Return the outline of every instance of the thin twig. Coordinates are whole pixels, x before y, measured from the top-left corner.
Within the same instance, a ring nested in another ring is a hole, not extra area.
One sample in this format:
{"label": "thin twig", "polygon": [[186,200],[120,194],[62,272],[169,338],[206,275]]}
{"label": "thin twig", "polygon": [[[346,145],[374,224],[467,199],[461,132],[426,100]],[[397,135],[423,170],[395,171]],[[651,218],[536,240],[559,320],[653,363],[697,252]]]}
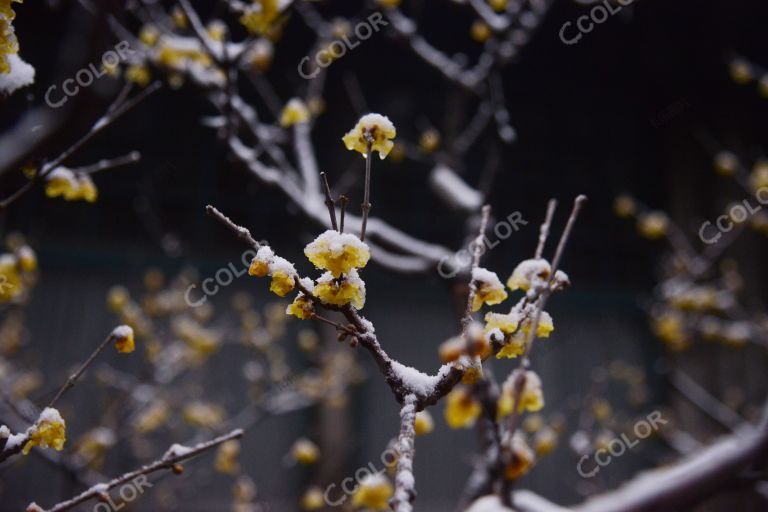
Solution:
{"label": "thin twig", "polygon": [[342,234],[344,231],[345,219],[346,209],[349,199],[346,195],[341,195],[339,199],[341,204],[340,213],[340,225],[339,230]]}
{"label": "thin twig", "polygon": [[[339,228],[337,224],[335,208],[335,203],[332,198],[331,192],[328,181],[326,172],[321,172],[320,175],[323,181],[323,188],[325,195],[325,203],[329,211],[329,215],[332,227],[334,230],[339,231]],[[343,216],[342,218],[342,227],[343,225]]]}
{"label": "thin twig", "polygon": [[370,178],[371,172],[372,144],[370,140],[367,142],[366,157],[366,165],[364,191],[364,200],[361,206],[362,208],[362,214],[361,235],[360,237],[361,241],[365,241],[365,236],[368,217],[371,208],[370,197]]}
{"label": "thin twig", "polygon": [[546,215],[544,223],[541,225],[537,248],[535,254],[535,259],[541,259],[543,252],[549,233],[551,224],[557,205],[557,201],[554,199],[550,199],[548,203]]}
{"label": "thin twig", "polygon": [[397,512],[411,512],[413,508],[412,503],[416,495],[413,471],[413,461],[415,449],[415,437],[416,395],[410,394],[404,398],[403,404],[400,414],[400,431],[397,443],[397,468],[395,478],[395,490],[391,503],[392,511]]}
{"label": "thin twig", "polygon": [[61,512],[72,508],[91,499],[99,497],[111,489],[136,479],[141,476],[146,475],[165,469],[172,469],[176,464],[192,458],[227,441],[243,437],[243,432],[240,428],[231,432],[195,446],[179,454],[175,453],[172,446],[161,458],[150,464],[125,474],[99,486],[92,487],[79,495],[68,500],[57,504],[44,512]]}
{"label": "thin twig", "polygon": [[95,360],[108,344],[115,340],[114,332],[109,334],[84,362],[75,373],[71,375],[50,402],[47,406],[48,407],[52,408],[64,394],[67,391],[72,388],[80,377],[85,371]]}

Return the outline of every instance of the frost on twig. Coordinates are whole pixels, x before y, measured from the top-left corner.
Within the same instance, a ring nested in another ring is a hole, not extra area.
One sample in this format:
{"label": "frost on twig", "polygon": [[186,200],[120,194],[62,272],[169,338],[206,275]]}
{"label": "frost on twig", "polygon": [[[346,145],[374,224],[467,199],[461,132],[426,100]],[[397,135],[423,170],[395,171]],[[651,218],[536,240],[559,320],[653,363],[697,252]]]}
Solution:
{"label": "frost on twig", "polygon": [[229,440],[241,438],[243,434],[243,430],[237,429],[229,433],[191,447],[182,448],[178,445],[173,446],[159,459],[138,469],[124,474],[110,481],[98,484],[70,499],[59,503],[47,509],[42,509],[46,512],[60,512],[71,509],[94,498],[98,498],[111,489],[142,476],[151,474],[164,469],[174,469],[178,471],[178,465],[183,462],[203,453]]}

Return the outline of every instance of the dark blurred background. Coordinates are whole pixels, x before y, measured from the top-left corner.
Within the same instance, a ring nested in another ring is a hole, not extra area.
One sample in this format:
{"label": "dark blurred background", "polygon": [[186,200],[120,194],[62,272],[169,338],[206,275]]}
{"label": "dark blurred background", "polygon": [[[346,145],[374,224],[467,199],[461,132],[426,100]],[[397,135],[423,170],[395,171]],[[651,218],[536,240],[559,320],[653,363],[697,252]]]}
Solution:
{"label": "dark blurred background", "polygon": [[[653,288],[664,243],[640,239],[631,225],[612,215],[612,200],[627,190],[653,208],[664,210],[693,236],[704,219],[714,219],[729,202],[746,198],[744,191],[712,171],[713,153],[725,147],[754,158],[764,155],[768,103],[753,86],[738,86],[729,77],[728,62],[736,54],[768,66],[768,3],[756,0],[683,1],[639,0],[569,47],[557,37],[562,24],[588,12],[589,8],[567,0],[558,0],[533,38],[503,74],[504,92],[518,140],[503,150],[490,201],[497,219],[519,210],[528,225],[485,256],[485,266],[506,277],[518,261],[531,255],[548,198],[562,201],[555,232],[562,228],[566,208],[578,192],[590,198],[571,240],[563,265],[574,285],[550,303],[557,330],[537,354],[533,364],[544,380],[548,407],[564,409],[573,393],[588,386],[591,368],[621,357],[652,371],[663,351],[648,329],[643,306]],[[108,287],[119,282],[136,290],[147,267],[157,267],[170,274],[190,264],[206,277],[230,261],[238,261],[242,247],[203,211],[206,204],[215,204],[308,271],[301,249],[318,230],[277,195],[232,162],[213,131],[200,125],[201,117],[213,113],[192,86],[175,91],[165,87],[98,137],[72,161],[80,165],[139,149],[141,163],[95,175],[100,197],[95,204],[47,199],[39,188],[0,216],[0,234],[21,231],[38,252],[42,277],[29,308],[31,338],[42,363],[55,372],[60,361],[74,361],[115,322],[103,303]],[[370,109],[390,116],[402,138],[415,141],[424,126],[440,127],[456,106],[457,92],[415,58],[402,42],[380,33],[340,60],[326,87],[327,110],[313,132],[319,163],[333,184],[360,158],[344,149],[339,138],[357,119],[342,82],[343,71],[355,71]],[[37,68],[36,85],[1,103],[0,128],[12,127],[26,109],[41,105],[44,91],[93,61],[116,42],[103,20],[90,14],[76,2],[28,2],[15,8],[22,56]],[[386,347],[405,363],[423,369],[437,369],[436,346],[457,331],[457,317],[448,282],[435,273],[419,277],[394,275],[374,265],[364,271],[369,295],[365,310]],[[458,249],[465,240],[464,220],[434,197],[427,186],[428,165],[374,161],[373,213],[412,234]],[[448,431],[436,408],[437,433],[419,440],[416,473],[422,510],[447,510],[458,494],[475,450],[473,431]],[[396,404],[374,372],[355,396],[351,450],[345,461],[350,471],[376,460],[396,430]],[[277,464],[308,419],[298,414],[265,423],[248,436],[243,462],[265,495],[284,500],[300,491],[289,469],[278,479],[269,464]],[[118,88],[106,77],[54,113],[67,126],[45,142],[38,157],[53,155],[70,144],[98,117]],[[452,1],[424,1],[424,33],[441,49],[475,55],[478,45],[466,37],[471,22]],[[562,504],[579,500],[575,459],[563,445],[525,478],[522,484]],[[284,102],[305,85],[294,69],[307,50],[304,25],[291,19],[269,75]],[[765,297],[765,237],[747,236],[733,248],[754,290],[750,300],[759,307]],[[606,471],[606,485],[615,485],[654,458],[652,452],[626,456]],[[216,309],[226,310],[232,292],[246,289],[265,302],[271,300],[262,284],[243,278],[211,300]],[[27,483],[4,511],[29,502],[43,482]],[[476,184],[484,151],[480,146],[467,164],[465,180]],[[739,362],[754,356],[748,348],[733,358],[733,367],[710,374],[713,380],[740,373]],[[666,403],[667,389],[659,382],[651,382],[654,403]],[[5,196],[18,181],[7,172],[0,183]],[[209,397],[239,392],[223,386],[204,390]],[[195,2],[201,13],[221,12],[214,3]],[[356,206],[362,190],[359,181],[349,191]],[[215,363],[224,373],[232,362],[224,356]],[[118,13],[120,2],[104,2]],[[497,365],[499,374],[513,367]]]}

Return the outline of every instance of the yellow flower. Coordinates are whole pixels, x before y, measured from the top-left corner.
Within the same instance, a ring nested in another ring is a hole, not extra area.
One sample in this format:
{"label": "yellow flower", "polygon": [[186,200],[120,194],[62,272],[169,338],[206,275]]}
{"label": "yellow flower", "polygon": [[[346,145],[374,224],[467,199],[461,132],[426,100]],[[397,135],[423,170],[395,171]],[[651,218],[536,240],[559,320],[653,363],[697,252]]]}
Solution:
{"label": "yellow flower", "polygon": [[472,279],[476,284],[477,289],[473,300],[472,311],[478,311],[483,304],[494,305],[498,304],[504,301],[508,296],[503,285],[495,273],[489,271],[483,268],[478,267],[473,269],[472,274]]}
{"label": "yellow flower", "polygon": [[83,199],[88,202],[95,202],[98,196],[98,192],[94,183],[89,175],[85,174],[80,174],[78,177],[78,194],[79,198]]}
{"label": "yellow flower", "polygon": [[311,299],[306,296],[301,292],[292,303],[287,307],[286,312],[287,314],[295,316],[300,319],[305,320],[310,319],[314,313],[314,307]]}
{"label": "yellow flower", "polygon": [[673,350],[681,350],[685,348],[689,345],[689,340],[683,325],[683,317],[680,313],[673,311],[669,311],[661,314],[653,319],[653,330],[658,337]]}
{"label": "yellow flower", "polygon": [[22,282],[22,277],[19,272],[19,265],[16,257],[10,254],[0,255],[0,302],[6,302],[10,301],[22,293],[23,289]]}
{"label": "yellow flower", "polygon": [[742,85],[750,83],[754,77],[751,65],[746,61],[742,59],[734,59],[730,64],[730,73],[732,78],[737,84]]}
{"label": "yellow flower", "polygon": [[216,455],[214,466],[215,470],[221,473],[233,475],[237,473],[240,467],[237,458],[240,452],[240,443],[236,440],[228,440],[220,445]]}
{"label": "yellow flower", "polygon": [[171,18],[174,24],[178,28],[185,29],[189,27],[189,22],[183,10],[180,6],[177,5],[172,8],[171,14]]}
{"label": "yellow flower", "polygon": [[399,6],[401,2],[401,0],[376,0],[376,3],[380,6],[384,8],[395,8]]}
{"label": "yellow flower", "polygon": [[43,448],[51,447],[58,451],[62,450],[66,440],[66,425],[58,410],[54,408],[47,407],[43,410],[35,424],[30,429],[27,434],[28,440],[23,448],[23,453],[27,455],[33,446],[39,446]]}
{"label": "yellow flower", "polygon": [[481,20],[475,20],[471,26],[470,30],[470,34],[473,40],[482,43],[486,42],[489,38],[491,34],[491,29],[486,23]]}
{"label": "yellow flower", "polygon": [[761,188],[768,188],[768,161],[762,160],[756,163],[750,176],[750,184],[755,191]]}
{"label": "yellow flower", "polygon": [[336,278],[340,277],[342,273],[349,273],[352,269],[365,267],[370,258],[369,247],[356,236],[348,233],[342,234],[332,230],[327,230],[305,247],[304,254],[317,268],[327,270]]}
{"label": "yellow flower", "polygon": [[127,325],[122,325],[117,327],[113,330],[111,335],[115,342],[115,347],[119,353],[132,353],[135,349],[134,333],[132,328]]}
{"label": "yellow flower", "polygon": [[260,38],[254,42],[245,55],[244,60],[250,64],[254,69],[263,73],[269,69],[274,55],[274,47],[272,42],[265,38]]}
{"label": "yellow flower", "polygon": [[391,141],[396,137],[396,130],[392,122],[385,116],[378,114],[372,113],[362,116],[353,129],[348,132],[342,139],[347,149],[357,151],[361,153],[363,157],[367,157],[367,150],[369,142],[371,146],[371,152],[378,151],[380,159],[384,159],[395,144]]}
{"label": "yellow flower", "polygon": [[277,20],[280,14],[280,0],[254,0],[253,5],[248,7],[246,11],[241,17],[239,21],[252,34],[256,34],[263,35],[270,31],[273,25]]}
{"label": "yellow flower", "polygon": [[525,346],[526,336],[521,330],[510,336],[508,340],[499,351],[496,356],[497,359],[505,358],[513,359],[525,353]]}
{"label": "yellow flower", "polygon": [[277,271],[272,274],[272,279],[270,285],[270,290],[279,296],[282,297],[288,294],[294,289],[295,285],[294,279],[292,275],[281,271]]}
{"label": "yellow flower", "polygon": [[323,490],[316,486],[310,486],[305,492],[300,501],[300,505],[303,510],[317,510],[322,509],[325,505],[325,500]]}
{"label": "yellow flower", "polygon": [[475,422],[482,412],[481,404],[464,388],[456,388],[448,395],[444,415],[446,421],[449,427],[456,429],[461,428],[468,428],[474,425]]}
{"label": "yellow flower", "polygon": [[655,211],[643,215],[639,218],[637,227],[641,235],[649,239],[657,239],[663,237],[667,232],[669,221],[667,216],[662,212]]}
{"label": "yellow flower", "polygon": [[315,443],[305,438],[299,438],[293,445],[291,449],[291,457],[297,462],[302,465],[310,465],[315,463],[319,459],[320,453],[319,449]]}
{"label": "yellow flower", "polygon": [[[525,371],[524,384],[518,405],[518,412],[528,411],[529,412],[535,412],[541,410],[544,405],[543,393],[541,387],[541,380],[535,372],[531,371]],[[505,382],[502,387],[502,392],[499,398],[497,406],[497,413],[500,418],[510,414],[514,408],[515,396],[515,383],[521,370],[515,370]]]}
{"label": "yellow flower", "polygon": [[250,276],[261,277],[266,276],[269,272],[269,265],[271,260],[274,256],[274,254],[270,247],[264,246],[258,250],[257,254],[252,260],[248,271]]}
{"label": "yellow flower", "polygon": [[323,303],[339,306],[350,304],[358,310],[363,308],[365,303],[365,283],[360,279],[356,270],[352,269],[349,273],[336,280],[330,272],[326,272],[318,279],[313,291],[314,296],[318,297]]}
{"label": "yellow flower", "polygon": [[532,287],[537,287],[549,279],[551,272],[551,268],[549,262],[543,259],[530,259],[522,262],[517,266],[508,280],[506,285],[513,291],[518,290],[527,291]]}
{"label": "yellow flower", "polygon": [[140,87],[145,87],[149,82],[151,78],[149,70],[146,66],[142,65],[134,65],[129,66],[126,71],[125,76],[127,81],[134,83]]}
{"label": "yellow flower", "polygon": [[547,455],[553,451],[557,445],[558,436],[555,430],[548,426],[543,428],[535,435],[533,444],[536,455],[540,457]]}
{"label": "yellow flower", "polygon": [[485,315],[485,320],[486,324],[485,328],[486,332],[490,332],[498,328],[504,335],[510,335],[516,332],[519,324],[519,315],[514,311],[507,314],[503,314],[490,312]]}
{"label": "yellow flower", "polygon": [[[551,316],[546,311],[542,311],[540,315],[536,330],[536,337],[548,337],[554,329],[553,321]],[[521,331],[527,335],[530,331],[534,319],[533,318],[525,320]]]}
{"label": "yellow flower", "polygon": [[382,475],[369,475],[360,481],[359,485],[352,497],[352,502],[353,506],[374,510],[389,510],[389,500],[392,496],[394,491],[392,486],[388,479]]}
{"label": "yellow flower", "polygon": [[415,419],[415,432],[417,436],[425,435],[431,433],[434,429],[434,423],[433,419],[431,415],[428,411],[424,410],[417,413]]}
{"label": "yellow flower", "polygon": [[489,0],[489,2],[488,2],[492,9],[493,9],[497,12],[501,12],[506,10],[507,8],[508,0]]}
{"label": "yellow flower", "polygon": [[715,157],[714,166],[717,173],[723,176],[730,176],[734,174],[739,167],[739,161],[737,156],[732,151],[720,151]]}
{"label": "yellow flower", "polygon": [[511,457],[510,461],[505,468],[504,475],[507,480],[516,480],[528,472],[534,460],[534,454],[523,437],[519,434],[515,434],[511,442],[510,451]]}
{"label": "yellow flower", "polygon": [[210,428],[214,428],[222,424],[225,418],[224,410],[219,406],[199,401],[195,401],[185,406],[182,412],[183,419],[189,424],[197,427]]}
{"label": "yellow flower", "polygon": [[77,194],[78,184],[74,174],[70,169],[63,167],[57,167],[46,176],[46,182],[45,191],[47,196],[52,198],[62,196],[66,199],[74,198]]}
{"label": "yellow flower", "polygon": [[310,113],[305,103],[301,100],[297,98],[291,98],[281,112],[280,125],[285,128],[286,128],[298,123],[306,123],[310,118]]}
{"label": "yellow flower", "polygon": [[419,140],[419,146],[422,152],[429,154],[435,151],[438,147],[441,141],[439,132],[436,130],[431,128],[422,133]]}
{"label": "yellow flower", "polygon": [[150,47],[154,46],[157,42],[159,38],[159,31],[154,25],[148,24],[141,27],[139,34],[139,40],[145,45]]}
{"label": "yellow flower", "polygon": [[134,429],[139,433],[145,434],[156,430],[166,422],[168,418],[168,406],[163,400],[158,400],[142,411],[139,414],[133,421]]}
{"label": "yellow flower", "polygon": [[617,216],[621,218],[628,218],[634,215],[636,210],[636,205],[634,199],[628,195],[624,194],[617,197],[614,201],[614,211]]}
{"label": "yellow flower", "polygon": [[207,24],[206,29],[208,36],[213,40],[217,42],[223,42],[227,32],[227,28],[226,24],[222,21],[218,19],[213,19]]}

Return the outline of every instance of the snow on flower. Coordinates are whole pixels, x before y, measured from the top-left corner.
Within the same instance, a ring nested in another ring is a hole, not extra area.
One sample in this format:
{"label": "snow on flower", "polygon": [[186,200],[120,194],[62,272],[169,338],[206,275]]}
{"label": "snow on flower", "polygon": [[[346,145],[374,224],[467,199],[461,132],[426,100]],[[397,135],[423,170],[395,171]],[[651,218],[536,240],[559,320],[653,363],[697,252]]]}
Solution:
{"label": "snow on flower", "polygon": [[132,353],[135,349],[134,331],[129,325],[121,325],[112,330],[111,336],[115,341],[115,347],[119,353]]}
{"label": "snow on flower", "polygon": [[97,198],[98,192],[94,183],[89,175],[84,173],[76,173],[67,167],[60,166],[51,171],[46,177],[45,191],[47,196],[53,198],[61,196],[67,201],[78,200],[84,200],[88,202],[94,202]]}
{"label": "snow on flower", "polygon": [[270,262],[274,256],[274,253],[269,246],[262,246],[258,251],[256,255],[252,260],[248,271],[250,276],[261,277],[266,276],[269,272],[269,266]]}
{"label": "snow on flower", "polygon": [[333,230],[327,230],[306,246],[304,252],[306,256],[317,268],[327,270],[337,279],[342,273],[347,273],[356,268],[364,268],[370,258],[370,251],[367,245],[356,236],[348,233],[343,234]]}
{"label": "snow on flower", "polygon": [[291,98],[281,112],[280,125],[285,128],[292,126],[298,123],[306,123],[310,118],[310,113],[304,102],[298,98]]}
{"label": "snow on flower", "polygon": [[394,144],[392,141],[396,135],[396,129],[392,122],[385,116],[379,114],[372,113],[362,116],[353,129],[348,132],[342,139],[347,149],[357,151],[367,158],[367,151],[368,143],[371,143],[371,152],[378,151],[380,159],[384,159],[388,155]]}
{"label": "snow on flower", "polygon": [[12,22],[15,18],[15,13],[10,5],[15,1],[21,3],[21,0],[0,0],[0,92],[9,94],[22,87],[29,85],[34,82],[35,72],[34,68],[18,56],[19,45]]}
{"label": "snow on flower", "polygon": [[520,263],[515,269],[507,282],[507,286],[514,291],[519,289],[527,292],[530,288],[535,288],[540,284],[544,284],[544,280],[548,279],[551,272],[551,268],[549,262],[544,259],[529,259]]}
{"label": "snow on flower", "polygon": [[311,318],[314,313],[314,307],[311,299],[302,293],[300,293],[292,303],[286,307],[286,314],[292,315],[300,319],[305,320]]}
{"label": "snow on flower", "polygon": [[472,311],[478,311],[483,304],[491,305],[495,305],[505,301],[508,295],[503,285],[496,274],[484,268],[478,267],[472,270],[472,279],[476,284],[477,290],[473,300]]}
{"label": "snow on flower", "polygon": [[335,278],[330,271],[325,273],[318,279],[313,291],[314,296],[318,297],[323,303],[338,306],[343,306],[349,303],[358,310],[364,308],[366,292],[365,285],[355,269],[351,269],[348,273],[339,278]]}
{"label": "snow on flower", "polygon": [[272,29],[278,20],[281,12],[290,2],[290,0],[254,0],[252,4],[246,8],[239,21],[252,34],[264,35]]}
{"label": "snow on flower", "polygon": [[315,463],[319,459],[320,453],[319,449],[315,443],[305,438],[300,438],[295,441],[291,449],[291,458],[301,465],[310,465]]}
{"label": "snow on flower", "polygon": [[393,487],[387,477],[381,474],[371,474],[361,480],[357,489],[352,497],[352,506],[364,508],[371,510],[389,510],[389,500],[392,496],[394,492]]}
{"label": "snow on flower", "polygon": [[[535,372],[531,371],[525,371],[524,378],[524,384],[518,404],[518,412],[526,411],[531,412],[535,412],[541,410],[544,405],[544,400],[541,380]],[[513,411],[515,399],[515,382],[519,377],[521,370],[515,370],[505,382],[502,387],[502,392],[498,402],[498,414],[500,418],[509,414]]]}
{"label": "snow on flower", "polygon": [[515,480],[527,473],[534,461],[535,455],[523,437],[517,432],[512,438],[510,445],[511,459],[505,468],[504,475],[507,480]]}
{"label": "snow on flower", "polygon": [[25,455],[35,446],[39,446],[43,448],[51,447],[58,451],[62,450],[66,440],[66,424],[64,420],[57,409],[53,408],[47,407],[41,413],[37,421],[26,433],[27,441],[22,450]]}

